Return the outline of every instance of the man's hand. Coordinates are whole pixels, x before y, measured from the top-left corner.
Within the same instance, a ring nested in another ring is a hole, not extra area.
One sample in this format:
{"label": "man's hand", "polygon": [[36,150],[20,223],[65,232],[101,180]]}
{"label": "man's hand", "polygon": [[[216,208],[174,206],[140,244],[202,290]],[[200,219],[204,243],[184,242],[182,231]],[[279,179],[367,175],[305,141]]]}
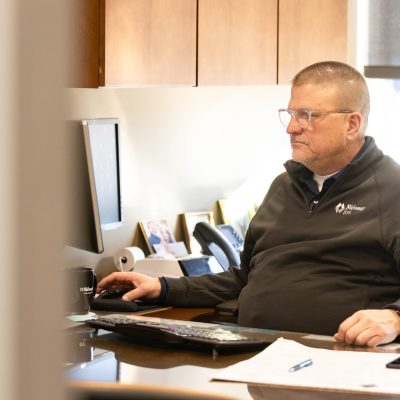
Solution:
{"label": "man's hand", "polygon": [[132,289],[122,297],[123,300],[130,301],[142,298],[149,300],[152,299],[156,299],[160,296],[161,290],[161,285],[158,278],[154,278],[141,274],[133,272],[114,272],[101,280],[97,286],[97,293],[99,293],[105,289],[115,288]]}
{"label": "man's hand", "polygon": [[384,344],[392,342],[400,333],[400,318],[394,310],[387,309],[379,310],[372,309],[374,310],[361,310],[356,312],[341,323],[337,333],[333,336],[336,340],[341,342],[363,346],[375,347],[380,344]]}

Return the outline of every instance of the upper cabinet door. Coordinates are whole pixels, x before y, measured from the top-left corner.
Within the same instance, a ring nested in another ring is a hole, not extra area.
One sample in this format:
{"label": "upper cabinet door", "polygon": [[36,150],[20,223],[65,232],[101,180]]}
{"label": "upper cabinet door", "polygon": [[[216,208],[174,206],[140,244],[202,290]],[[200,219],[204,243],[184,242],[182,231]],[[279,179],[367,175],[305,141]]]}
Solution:
{"label": "upper cabinet door", "polygon": [[66,74],[66,87],[72,87],[95,88],[99,86],[99,9],[99,0],[69,0],[69,6],[67,16],[67,33],[66,42],[67,54],[66,61],[67,65]]}
{"label": "upper cabinet door", "polygon": [[277,64],[277,0],[198,0],[199,11],[198,20],[198,85],[233,85],[276,84]]}
{"label": "upper cabinet door", "polygon": [[279,38],[278,83],[288,84],[296,73],[310,64],[321,61],[332,60],[346,62],[347,58],[347,35],[348,15],[347,0],[279,0]]}
{"label": "upper cabinet door", "polygon": [[192,85],[196,85],[196,12],[197,4],[196,0],[101,0],[100,5],[101,10],[100,15],[100,86]]}

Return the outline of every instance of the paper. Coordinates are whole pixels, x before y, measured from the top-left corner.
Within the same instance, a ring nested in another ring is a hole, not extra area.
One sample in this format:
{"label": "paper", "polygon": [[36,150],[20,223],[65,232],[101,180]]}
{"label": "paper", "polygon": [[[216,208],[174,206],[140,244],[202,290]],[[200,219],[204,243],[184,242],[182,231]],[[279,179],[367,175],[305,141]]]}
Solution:
{"label": "paper", "polygon": [[[213,379],[272,385],[352,391],[400,394],[400,370],[385,368],[386,364],[400,355],[396,353],[376,353],[364,351],[338,351],[308,347],[291,340],[280,338],[260,353],[248,360],[237,363],[223,370],[216,371],[212,376]],[[294,372],[289,372],[289,368],[307,359],[313,359],[313,365]]]}

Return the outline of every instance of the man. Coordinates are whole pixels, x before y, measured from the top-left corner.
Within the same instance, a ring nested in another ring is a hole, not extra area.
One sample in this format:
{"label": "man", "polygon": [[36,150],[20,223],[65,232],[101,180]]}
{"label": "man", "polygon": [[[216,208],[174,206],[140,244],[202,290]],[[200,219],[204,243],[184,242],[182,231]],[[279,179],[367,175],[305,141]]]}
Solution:
{"label": "man", "polygon": [[326,334],[333,334],[336,340],[351,344],[374,346],[395,340],[400,334],[400,173],[400,166],[380,151],[371,137],[365,136],[369,111],[369,93],[364,79],[353,67],[337,62],[323,62],[309,66],[296,75],[292,83],[291,98],[287,109],[280,110],[280,117],[290,137],[293,158],[285,164],[286,171],[275,179],[248,230],[241,258],[241,266],[217,275],[174,279],[166,278],[154,279],[135,273],[114,273],[99,282],[99,290],[115,285],[127,285],[134,290],[125,295],[126,301],[140,298],[155,299],[166,304],[180,306],[210,306],[239,296],[239,325],[255,327]]}
{"label": "man", "polygon": [[158,244],[162,243],[161,242],[161,238],[160,236],[158,224],[155,222],[152,221],[148,222],[148,228],[150,235],[148,236],[148,240],[151,245]]}

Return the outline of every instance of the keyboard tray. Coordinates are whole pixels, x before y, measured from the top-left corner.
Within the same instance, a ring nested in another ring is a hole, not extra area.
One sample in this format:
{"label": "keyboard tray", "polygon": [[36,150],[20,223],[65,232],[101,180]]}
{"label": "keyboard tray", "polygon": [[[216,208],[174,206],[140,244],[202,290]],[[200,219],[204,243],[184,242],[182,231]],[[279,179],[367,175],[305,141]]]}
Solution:
{"label": "keyboard tray", "polygon": [[249,337],[231,330],[223,328],[219,325],[187,321],[182,321],[150,317],[126,315],[122,314],[112,314],[99,317],[95,320],[86,321],[87,325],[94,328],[115,332],[136,340],[150,344],[156,342],[172,345],[179,345],[196,347],[197,349],[207,351],[211,350],[248,351],[265,348],[269,343],[258,339]]}

